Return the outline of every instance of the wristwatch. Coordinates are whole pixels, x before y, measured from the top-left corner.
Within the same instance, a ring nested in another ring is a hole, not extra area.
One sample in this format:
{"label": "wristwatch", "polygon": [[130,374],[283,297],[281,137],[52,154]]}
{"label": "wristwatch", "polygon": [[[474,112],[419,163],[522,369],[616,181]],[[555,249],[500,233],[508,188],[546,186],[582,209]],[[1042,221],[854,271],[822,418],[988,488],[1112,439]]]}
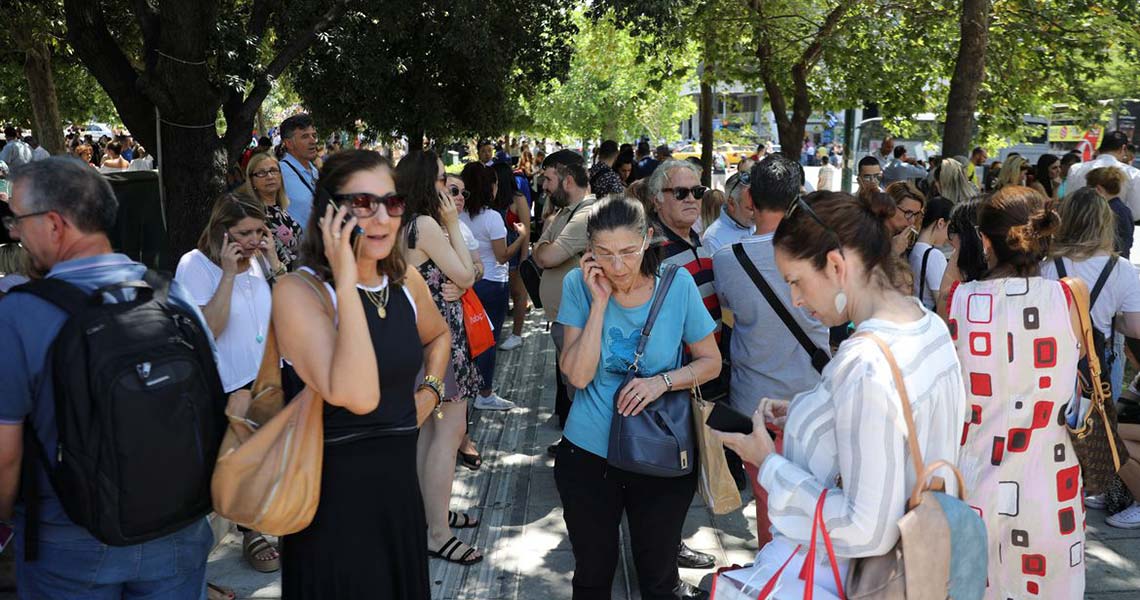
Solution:
{"label": "wristwatch", "polygon": [[667,391],[671,391],[672,387],[672,380],[667,372],[663,372],[660,374],[667,387]]}
{"label": "wristwatch", "polygon": [[431,375],[426,375],[419,389],[427,388],[435,393],[437,401],[434,411],[437,419],[443,419],[441,407],[445,392],[444,382],[438,377]]}

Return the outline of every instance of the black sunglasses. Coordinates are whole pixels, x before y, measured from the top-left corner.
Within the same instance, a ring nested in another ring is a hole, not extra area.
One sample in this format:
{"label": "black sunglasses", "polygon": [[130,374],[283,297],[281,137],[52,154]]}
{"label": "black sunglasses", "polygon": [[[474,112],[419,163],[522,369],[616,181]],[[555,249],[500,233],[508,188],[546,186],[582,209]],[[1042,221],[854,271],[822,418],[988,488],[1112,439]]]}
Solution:
{"label": "black sunglasses", "polygon": [[348,205],[352,215],[360,219],[372,217],[378,212],[380,205],[384,206],[388,215],[392,217],[400,216],[404,213],[406,204],[403,197],[393,193],[382,196],[364,192],[359,193],[339,194],[331,195],[332,200],[338,205]]}
{"label": "black sunglasses", "polygon": [[466,200],[470,198],[470,193],[467,189],[461,190],[456,186],[449,186],[449,192],[452,197],[457,197],[462,196]]}
{"label": "black sunglasses", "polygon": [[671,192],[678,201],[685,201],[691,193],[695,200],[700,200],[708,189],[707,187],[698,185],[689,188],[681,187],[665,188],[663,191]]}
{"label": "black sunglasses", "polygon": [[733,196],[738,188],[742,186],[746,187],[750,186],[750,174],[747,170],[743,172],[739,172],[735,177],[731,186],[728,190],[728,196]]}

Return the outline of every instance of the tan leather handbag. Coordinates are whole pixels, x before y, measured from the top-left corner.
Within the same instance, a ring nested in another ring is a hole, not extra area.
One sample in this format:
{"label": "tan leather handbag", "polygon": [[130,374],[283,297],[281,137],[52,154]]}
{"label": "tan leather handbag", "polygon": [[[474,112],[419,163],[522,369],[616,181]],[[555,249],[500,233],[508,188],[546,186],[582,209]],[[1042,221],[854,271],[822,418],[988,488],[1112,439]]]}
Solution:
{"label": "tan leather handbag", "polygon": [[1114,403],[1110,400],[1111,392],[1101,378],[1101,372],[1092,332],[1089,290],[1084,281],[1076,278],[1066,277],[1061,280],[1070,289],[1082,332],[1080,343],[1085,347],[1089,376],[1080,375],[1079,379],[1082,395],[1089,397],[1090,405],[1084,417],[1075,427],[1069,426],[1070,438],[1081,467],[1085,494],[1097,494],[1102,493],[1129,458],[1128,450],[1117,432],[1117,422]]}
{"label": "tan leather handbag", "polygon": [[[229,422],[213,473],[211,492],[215,511],[227,519],[256,531],[280,536],[297,532],[308,526],[318,507],[323,457],[323,399],[308,387],[285,405],[281,383],[280,356],[271,319],[262,362],[252,390],[238,390],[230,395],[226,411]],[[296,272],[288,276],[299,277],[317,292],[328,314],[333,314],[330,297],[323,285],[307,272]]]}

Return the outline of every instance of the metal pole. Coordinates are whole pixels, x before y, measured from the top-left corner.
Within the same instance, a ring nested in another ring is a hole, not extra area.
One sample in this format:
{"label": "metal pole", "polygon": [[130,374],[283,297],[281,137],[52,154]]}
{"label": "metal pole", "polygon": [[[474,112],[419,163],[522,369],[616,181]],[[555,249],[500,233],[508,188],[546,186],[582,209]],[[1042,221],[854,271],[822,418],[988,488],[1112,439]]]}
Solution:
{"label": "metal pole", "polygon": [[853,160],[855,152],[854,142],[855,132],[855,109],[846,109],[844,113],[844,144],[842,178],[842,191],[848,193],[852,193],[852,187],[853,171],[854,167]]}

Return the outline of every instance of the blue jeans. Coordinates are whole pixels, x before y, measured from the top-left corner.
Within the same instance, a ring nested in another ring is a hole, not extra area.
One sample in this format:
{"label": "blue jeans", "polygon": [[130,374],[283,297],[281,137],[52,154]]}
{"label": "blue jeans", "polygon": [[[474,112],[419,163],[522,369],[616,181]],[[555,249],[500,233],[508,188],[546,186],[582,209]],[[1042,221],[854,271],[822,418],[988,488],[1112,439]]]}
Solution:
{"label": "blue jeans", "polygon": [[23,535],[19,530],[16,535],[18,596],[22,600],[204,600],[206,596],[206,568],[207,558],[213,544],[213,534],[205,517],[198,522],[172,534],[147,543],[122,547],[107,546],[95,540],[62,542],[39,539],[39,557],[30,563],[23,560]]}
{"label": "blue jeans", "polygon": [[[486,311],[497,340],[502,333],[502,326],[506,315],[509,295],[509,284],[505,282],[497,282],[485,279],[481,279],[472,286],[476,294]],[[497,343],[475,359],[476,365],[484,381],[484,390],[491,390],[495,366]]]}

